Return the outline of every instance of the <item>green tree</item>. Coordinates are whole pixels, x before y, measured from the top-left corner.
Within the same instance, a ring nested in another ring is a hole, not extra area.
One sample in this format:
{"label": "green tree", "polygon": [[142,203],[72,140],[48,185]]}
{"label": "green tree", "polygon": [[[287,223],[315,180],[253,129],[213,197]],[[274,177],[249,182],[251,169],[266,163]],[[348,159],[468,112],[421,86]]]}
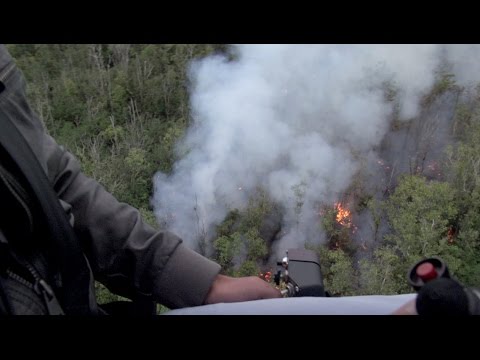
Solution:
{"label": "green tree", "polygon": [[389,222],[392,228],[392,233],[386,236],[386,240],[394,245],[396,249],[407,263],[413,263],[421,258],[436,255],[441,255],[449,252],[447,241],[449,226],[455,221],[458,211],[454,201],[454,194],[449,184],[435,181],[429,182],[424,178],[416,176],[403,176],[393,195],[386,201],[386,209]]}
{"label": "green tree", "polygon": [[390,246],[383,246],[375,249],[372,259],[362,259],[360,262],[360,276],[359,280],[360,284],[360,294],[369,295],[381,294],[386,295],[392,295],[404,293],[408,293],[412,291],[408,286],[406,277],[407,271],[403,272],[404,268],[402,259],[396,253],[394,249]]}
{"label": "green tree", "polygon": [[318,253],[324,282],[324,288],[334,296],[348,296],[356,294],[356,276],[350,256],[347,253],[340,249],[332,250],[328,249],[328,247],[321,245],[322,246],[310,248]]}
{"label": "green tree", "polygon": [[360,268],[362,293],[375,293],[392,294],[411,291],[408,287],[406,280],[407,272],[413,264],[423,258],[434,256],[438,256],[447,261],[452,272],[456,274],[461,265],[463,252],[457,245],[449,242],[449,230],[456,220],[458,213],[452,188],[448,183],[433,181],[428,182],[425,178],[417,176],[403,176],[391,197],[386,201],[385,206],[388,218],[392,231],[385,236],[384,244],[374,252],[373,258],[370,262],[362,261]]}
{"label": "green tree", "polygon": [[469,286],[478,286],[480,282],[480,220],[478,215],[480,211],[480,102],[477,97],[473,103],[467,104],[459,104],[454,125],[454,129],[458,142],[447,149],[447,168],[449,172],[449,178],[454,191],[454,196],[459,212],[454,234],[450,240],[456,251],[456,257],[448,260],[454,263],[457,276]]}

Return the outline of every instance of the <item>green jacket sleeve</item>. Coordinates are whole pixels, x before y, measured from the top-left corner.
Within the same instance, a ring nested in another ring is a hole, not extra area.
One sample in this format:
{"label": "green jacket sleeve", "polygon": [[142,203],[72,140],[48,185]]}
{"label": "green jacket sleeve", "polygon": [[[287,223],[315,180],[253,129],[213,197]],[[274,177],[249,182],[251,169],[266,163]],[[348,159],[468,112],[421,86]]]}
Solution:
{"label": "green jacket sleeve", "polygon": [[124,203],[120,203],[97,182],[83,174],[74,156],[56,144],[50,136],[44,134],[45,151],[49,176],[59,198],[70,205],[74,220],[74,228],[81,242],[96,278],[114,292],[130,298],[135,290],[147,295],[153,295],[157,301],[171,308],[194,306],[202,304],[215,277],[220,270],[220,266],[186,247],[179,238],[172,233],[156,231],[142,220],[138,210]]}

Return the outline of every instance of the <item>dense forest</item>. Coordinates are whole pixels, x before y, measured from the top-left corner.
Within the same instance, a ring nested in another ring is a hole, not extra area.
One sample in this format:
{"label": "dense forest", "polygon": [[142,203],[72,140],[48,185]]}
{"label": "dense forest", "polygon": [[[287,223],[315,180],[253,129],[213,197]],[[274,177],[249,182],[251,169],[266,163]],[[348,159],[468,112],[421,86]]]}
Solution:
{"label": "dense forest", "polygon": [[[406,281],[407,270],[420,258],[439,255],[447,262],[452,273],[467,285],[480,285],[480,124],[480,86],[467,89],[457,82],[454,74],[445,70],[437,73],[433,87],[421,98],[421,109],[415,118],[401,122],[394,118],[389,123],[389,131],[377,149],[381,156],[378,165],[385,179],[379,188],[369,188],[369,175],[360,169],[346,190],[332,204],[321,204],[317,219],[317,228],[325,234],[325,242],[303,244],[319,253],[326,289],[335,296],[370,294],[396,294],[412,292]],[[158,172],[169,174],[178,160],[186,154],[175,147],[192,124],[190,93],[189,65],[192,60],[214,54],[227,54],[227,45],[117,45],[7,45],[27,79],[29,100],[50,134],[78,158],[85,173],[97,180],[120,200],[138,208],[146,221],[158,229],[166,225],[155,215],[151,200],[154,190],[153,176]],[[270,197],[264,188],[258,187],[250,196],[247,207],[230,209],[222,222],[216,225],[214,234],[201,236],[197,250],[221,264],[224,273],[235,276],[256,275],[274,270],[272,245],[282,234],[281,215],[283,206]],[[116,297],[97,283],[99,302],[106,302]],[[303,203],[303,188],[300,184],[292,189],[299,210]],[[445,103],[449,105],[448,115],[441,123],[437,114]],[[386,101],[395,101],[395,89],[387,86],[385,90]],[[400,146],[393,139],[401,135],[405,139]],[[441,130],[443,135],[441,145],[436,134]]]}

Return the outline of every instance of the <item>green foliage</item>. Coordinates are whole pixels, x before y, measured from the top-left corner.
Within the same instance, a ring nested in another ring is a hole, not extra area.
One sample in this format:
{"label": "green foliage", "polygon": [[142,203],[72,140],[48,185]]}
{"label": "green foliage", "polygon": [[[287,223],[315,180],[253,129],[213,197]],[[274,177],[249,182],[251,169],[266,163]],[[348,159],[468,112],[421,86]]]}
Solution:
{"label": "green foliage", "polygon": [[264,218],[269,212],[273,210],[273,205],[266,192],[261,189],[257,189],[256,193],[249,198],[249,204],[247,208],[242,214],[241,224],[240,227],[243,233],[252,228],[259,229]]}
{"label": "green foliage", "polygon": [[352,261],[348,254],[341,249],[333,250],[333,251],[324,246],[321,246],[315,249],[319,256],[325,289],[329,291],[334,296],[347,296],[354,295],[356,290],[356,285],[355,283],[356,275],[354,271]]}
{"label": "green foliage", "polygon": [[268,254],[268,250],[265,239],[260,236],[260,228],[265,217],[273,210],[274,206],[264,191],[258,189],[249,200],[249,205],[245,210],[241,212],[237,209],[230,211],[222,223],[217,226],[217,234],[218,238],[213,242],[215,251],[214,259],[222,265],[225,273],[236,276],[242,274],[257,275],[260,271],[260,264],[264,262]]}
{"label": "green foliage", "polygon": [[[245,233],[236,232],[230,235],[224,235],[217,238],[213,243],[216,253],[215,258],[222,267],[225,272],[232,274],[245,274],[254,275],[259,273],[259,262],[265,258],[268,252],[265,242],[259,235],[257,229],[251,228]],[[244,253],[245,260],[239,265],[234,263],[235,257],[240,257],[241,253]]]}
{"label": "green foliage", "polygon": [[451,146],[447,149],[448,165],[451,175],[451,181],[458,191],[460,196],[470,194],[480,183],[480,106],[470,111],[464,110],[464,115],[457,115],[457,126],[464,130],[458,134],[460,140],[455,146]]}
{"label": "green foliage", "polygon": [[377,241],[377,236],[378,232],[381,222],[383,210],[383,204],[379,201],[373,198],[372,198],[367,201],[367,207],[372,215],[373,220],[374,240]]}
{"label": "green foliage", "polygon": [[450,73],[443,73],[435,84],[433,88],[432,94],[436,95],[444,93],[449,90],[453,88],[455,85],[455,78],[454,74]]}
{"label": "green foliage", "polygon": [[469,105],[465,103],[460,103],[456,105],[453,127],[452,131],[454,136],[461,139],[469,135],[468,130],[472,123],[472,119],[474,118],[474,113]]}
{"label": "green foliage", "polygon": [[151,161],[158,163],[158,170],[165,172],[170,172],[173,164],[178,158],[175,149],[175,144],[184,136],[186,125],[186,119],[181,118],[166,124],[164,129],[159,128],[155,130],[159,135],[162,141],[152,145]]}
{"label": "green foliage", "polygon": [[240,233],[237,232],[228,236],[222,236],[216,239],[213,244],[216,251],[217,252],[216,259],[222,267],[226,269],[232,266],[233,259],[242,246],[242,237]]}
{"label": "green foliage", "polygon": [[388,246],[384,246],[375,250],[371,260],[362,259],[360,262],[360,294],[369,295],[382,294],[387,295],[391,295],[404,293],[408,293],[412,291],[408,286],[406,279],[408,268],[414,264],[405,263],[395,252],[393,248]]}
{"label": "green foliage", "polygon": [[256,276],[260,273],[260,269],[256,262],[252,260],[247,260],[243,262],[238,270],[233,272],[232,275],[236,277],[251,276]]}
{"label": "green foliage", "polygon": [[240,216],[240,213],[238,209],[234,209],[229,212],[222,223],[221,224],[217,226],[217,235],[221,237],[222,236],[227,236],[233,232],[234,232],[234,227],[238,220]]}
{"label": "green foliage", "polygon": [[116,126],[110,125],[100,132],[100,136],[110,145],[118,144],[123,138],[125,134],[125,129],[121,126]]}
{"label": "green foliage", "polygon": [[[478,215],[480,211],[480,103],[478,99],[473,105],[460,104],[455,124],[457,130],[458,143],[448,148],[447,153],[450,181],[454,190],[454,198],[459,210],[459,214],[456,226],[458,231],[457,235],[453,240],[456,256],[452,260],[456,269],[456,275],[469,286],[479,286],[480,282],[480,219]],[[462,261],[455,262],[456,258]]]}
{"label": "green foliage", "polygon": [[156,229],[159,229],[159,225],[157,221],[154,213],[150,209],[140,208],[139,209],[140,213],[142,218],[145,222],[151,226]]}
{"label": "green foliage", "polygon": [[268,250],[266,246],[265,241],[260,237],[257,229],[252,228],[247,231],[245,235],[247,252],[247,260],[253,261],[264,258],[268,254]]}
{"label": "green foliage", "polygon": [[122,297],[111,293],[105,286],[98,282],[95,282],[95,289],[97,301],[100,304],[105,304],[110,302],[119,301],[127,301],[128,299]]}
{"label": "green foliage", "polygon": [[392,243],[406,261],[412,263],[423,257],[427,257],[435,255],[440,255],[448,251],[446,242],[449,225],[454,222],[458,212],[454,200],[454,194],[449,184],[434,181],[428,182],[424,178],[416,176],[404,176],[400,181],[394,193],[386,203],[386,209],[389,221],[394,232],[387,236],[387,240]]}
{"label": "green foliage", "polygon": [[169,308],[163,305],[159,304],[157,304],[157,308],[156,311],[157,315],[160,315],[170,310]]}
{"label": "green foliage", "polygon": [[423,258],[434,256],[439,256],[447,262],[451,271],[463,281],[468,279],[469,274],[475,273],[477,267],[471,268],[472,261],[465,262],[467,252],[458,239],[453,243],[449,237],[449,229],[456,224],[459,213],[453,188],[449,183],[430,181],[418,176],[404,176],[400,180],[398,185],[391,197],[384,204],[372,203],[370,205],[375,221],[380,219],[378,210],[385,208],[392,231],[386,235],[383,244],[375,250],[370,260],[364,259],[360,260],[359,274],[360,294],[395,294],[411,292],[406,280],[407,272],[414,263]]}
{"label": "green foliage", "polygon": [[[117,45],[8,45],[9,50],[26,76],[30,101],[45,123],[49,131],[57,140],[80,158],[87,174],[100,181],[121,200],[147,208],[151,186],[151,179],[156,170],[169,171],[175,159],[174,143],[183,135],[189,120],[187,65],[194,58],[204,56],[222,48],[214,45],[189,44],[183,45]],[[129,164],[129,169],[125,172],[125,164]],[[138,169],[132,168],[140,164]]]}
{"label": "green foliage", "polygon": [[[475,207],[474,203],[480,204],[474,194],[470,197],[471,203],[466,213],[462,216],[454,187],[448,183],[437,182],[433,181],[429,182],[424,178],[416,176],[404,176],[400,181],[394,193],[384,204],[392,232],[386,235],[384,244],[375,250],[372,259],[368,260],[364,259],[360,262],[360,292],[364,294],[391,294],[406,293],[411,291],[406,281],[406,273],[414,263],[422,258],[438,256],[446,261],[452,273],[461,281],[468,285],[478,284],[479,275],[478,228],[479,224],[477,218],[480,207]],[[449,234],[449,229],[460,227],[458,235],[454,237]],[[384,206],[372,203],[373,214],[375,219],[375,210]]]}
{"label": "green foliage", "polygon": [[458,90],[458,86],[456,85],[455,78],[454,74],[450,73],[442,72],[438,74],[437,79],[433,86],[431,90],[423,99],[423,105],[426,106],[432,103],[434,99],[441,95],[450,90]]}
{"label": "green foliage", "polygon": [[131,148],[128,153],[128,154],[125,159],[125,162],[127,170],[131,172],[132,175],[136,175],[140,172],[147,166],[145,154],[145,150],[137,148]]}

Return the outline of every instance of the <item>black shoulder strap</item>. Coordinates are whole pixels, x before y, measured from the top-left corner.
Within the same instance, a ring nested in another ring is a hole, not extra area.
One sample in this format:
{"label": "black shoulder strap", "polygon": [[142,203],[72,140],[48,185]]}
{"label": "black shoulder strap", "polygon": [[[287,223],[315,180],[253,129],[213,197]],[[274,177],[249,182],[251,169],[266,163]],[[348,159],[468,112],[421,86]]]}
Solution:
{"label": "black shoulder strap", "polygon": [[0,107],[0,144],[15,162],[26,179],[32,191],[32,196],[37,202],[44,215],[46,224],[50,232],[49,240],[52,244],[52,248],[59,265],[63,283],[58,295],[66,314],[73,314],[77,315],[90,314],[89,297],[90,275],[87,263],[77,238],[57,197],[45,173],[26,140],[4,111]]}

